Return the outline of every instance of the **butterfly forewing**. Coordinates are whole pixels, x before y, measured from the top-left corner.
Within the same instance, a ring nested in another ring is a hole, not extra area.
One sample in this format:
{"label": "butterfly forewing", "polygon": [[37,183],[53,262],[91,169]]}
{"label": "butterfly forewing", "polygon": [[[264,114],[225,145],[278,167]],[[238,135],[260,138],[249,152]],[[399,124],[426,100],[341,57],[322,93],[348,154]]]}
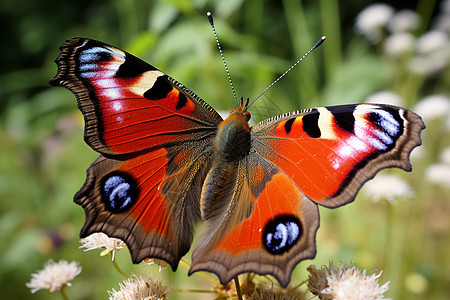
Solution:
{"label": "butterfly forewing", "polygon": [[85,140],[94,149],[105,155],[126,154],[133,153],[160,146],[186,141],[192,141],[205,139],[214,135],[218,125],[222,119],[209,105],[192,92],[170,77],[143,61],[123,51],[103,43],[87,39],[76,38],[66,41],[61,47],[61,54],[56,60],[58,67],[58,75],[49,82],[53,85],[61,85],[72,91],[77,97],[79,107],[85,119]]}
{"label": "butterfly forewing", "polygon": [[405,109],[388,105],[360,104],[318,108],[281,115],[255,125],[252,129],[252,146],[255,151],[275,164],[294,181],[298,188],[309,198],[322,205],[330,207],[340,206],[353,200],[362,184],[372,177],[382,168],[398,167],[408,171],[412,168],[409,161],[409,155],[413,148],[421,144],[420,132],[424,127],[422,120],[414,113]]}

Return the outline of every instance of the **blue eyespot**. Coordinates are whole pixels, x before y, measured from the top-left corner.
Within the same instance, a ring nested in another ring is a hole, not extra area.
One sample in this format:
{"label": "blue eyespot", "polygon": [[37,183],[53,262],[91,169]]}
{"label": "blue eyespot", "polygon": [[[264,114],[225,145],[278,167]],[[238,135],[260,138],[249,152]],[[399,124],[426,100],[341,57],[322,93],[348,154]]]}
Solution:
{"label": "blue eyespot", "polygon": [[264,229],[263,236],[263,244],[267,250],[272,254],[281,254],[288,251],[290,249],[298,242],[301,237],[303,232],[302,225],[300,221],[296,216],[290,215],[283,215],[277,217],[266,225]]}
{"label": "blue eyespot", "polygon": [[101,192],[102,201],[105,205],[107,209],[112,212],[118,213],[123,212],[127,210],[136,202],[138,194],[137,184],[133,177],[126,173],[118,172],[114,172],[109,174],[102,179],[101,188]]}

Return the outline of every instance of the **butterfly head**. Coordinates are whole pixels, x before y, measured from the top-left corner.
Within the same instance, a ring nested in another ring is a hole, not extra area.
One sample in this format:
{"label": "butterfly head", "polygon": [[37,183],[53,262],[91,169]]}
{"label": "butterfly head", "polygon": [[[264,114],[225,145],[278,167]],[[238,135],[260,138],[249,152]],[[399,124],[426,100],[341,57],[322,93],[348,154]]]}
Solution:
{"label": "butterfly head", "polygon": [[243,97],[241,97],[239,105],[238,104],[237,108],[231,110],[229,114],[240,114],[244,116],[247,121],[249,121],[251,118],[251,114],[247,110],[249,102],[249,98],[248,97],[244,103]]}

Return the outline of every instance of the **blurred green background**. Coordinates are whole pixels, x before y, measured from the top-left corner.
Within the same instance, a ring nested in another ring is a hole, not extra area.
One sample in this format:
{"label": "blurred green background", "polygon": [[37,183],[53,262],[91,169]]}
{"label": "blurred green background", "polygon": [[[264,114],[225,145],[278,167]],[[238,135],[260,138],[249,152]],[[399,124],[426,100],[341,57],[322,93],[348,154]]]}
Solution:
{"label": "blurred green background", "polygon": [[[118,282],[124,279],[114,270],[108,257],[99,257],[99,251],[83,252],[79,247],[78,233],[84,221],[83,209],[72,202],[73,195],[85,180],[85,170],[97,155],[83,141],[83,122],[73,94],[62,88],[50,88],[46,82],[56,74],[55,58],[60,44],[68,38],[78,36],[97,39],[121,48],[147,61],[187,86],[218,110],[229,111],[235,104],[206,14],[211,10],[238,96],[254,98],[303,54],[323,35],[327,36],[326,42],[263,96],[250,110],[255,121],[293,110],[326,105],[363,102],[374,93],[386,91],[397,96],[402,106],[413,109],[430,95],[443,95],[443,108],[450,95],[450,86],[448,24],[440,29],[448,37],[439,50],[445,54],[438,69],[411,72],[411,63],[423,52],[415,48],[420,38],[450,17],[450,1],[424,0],[391,2],[394,13],[407,8],[416,12],[421,21],[410,33],[415,39],[410,49],[394,55],[389,50],[387,41],[393,33],[385,29],[377,42],[371,42],[355,28],[357,14],[376,1],[360,0],[339,1],[331,0],[310,1],[288,0],[277,1],[243,0],[218,1],[206,0],[145,1],[141,0],[23,1],[0,1],[0,25],[2,29],[0,64],[0,291],[5,299],[60,299],[60,294],[40,291],[33,295],[25,285],[31,273],[41,268],[49,258],[80,261],[83,270],[67,291],[71,299],[107,299],[107,290],[118,289]],[[395,299],[448,299],[450,292],[450,177],[440,176],[431,166],[449,167],[450,124],[448,109],[440,109],[441,114],[427,116],[422,147],[413,158],[413,173],[383,171],[400,177],[414,190],[414,197],[399,197],[394,205],[384,199],[373,201],[370,191],[360,193],[355,203],[333,210],[321,208],[321,226],[317,237],[318,253],[314,260],[301,262],[294,272],[292,283],[297,284],[307,278],[306,267],[311,264],[320,266],[332,260],[336,263],[353,261],[364,270],[383,270],[380,282],[390,281],[390,291],[385,295]],[[181,267],[174,275],[166,268],[159,276],[167,278],[178,288],[211,288],[209,284],[197,276],[187,277],[187,271]],[[132,266],[127,249],[116,254],[118,262],[128,273],[148,274],[150,266]],[[199,294],[176,294],[173,299],[199,299]],[[214,294],[205,294],[203,299],[214,299]],[[425,109],[433,105],[422,102]]]}

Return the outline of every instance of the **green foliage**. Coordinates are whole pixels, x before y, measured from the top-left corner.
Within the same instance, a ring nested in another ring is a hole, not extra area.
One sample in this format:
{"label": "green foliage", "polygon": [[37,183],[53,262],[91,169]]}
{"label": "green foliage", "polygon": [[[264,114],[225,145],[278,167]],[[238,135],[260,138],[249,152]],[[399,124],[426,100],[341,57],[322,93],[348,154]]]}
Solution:
{"label": "green foliage", "polygon": [[[327,41],[255,103],[252,114],[256,121],[292,110],[334,104],[363,102],[372,93],[383,90],[393,91],[404,99],[404,106],[411,109],[424,96],[435,94],[449,95],[450,74],[448,65],[431,75],[411,75],[405,64],[406,59],[391,59],[379,45],[372,46],[354,32],[355,15],[373,1],[304,1],[294,0],[272,1],[249,0],[217,1],[210,0],[134,1],[30,1],[4,1],[0,2],[0,17],[3,35],[0,76],[0,282],[3,296],[10,299],[57,299],[61,296],[42,291],[32,295],[25,285],[33,271],[40,269],[49,258],[80,261],[83,271],[66,291],[72,299],[104,299],[123,277],[115,271],[108,259],[79,249],[77,233],[84,222],[84,211],[70,200],[83,182],[86,169],[97,155],[82,140],[83,121],[72,94],[61,88],[50,88],[46,82],[57,72],[53,60],[58,54],[58,47],[67,37],[82,36],[98,39],[133,53],[185,84],[215,108],[228,111],[234,106],[231,90],[205,12],[211,11],[238,96],[254,98],[303,54],[323,35],[327,35]],[[439,161],[438,157],[450,142],[450,135],[443,119],[433,121],[424,133],[424,155],[413,161],[414,173],[400,175],[415,188],[415,198],[393,205],[386,202],[374,203],[366,196],[359,197],[355,203],[336,210],[321,209],[322,227],[318,232],[318,256],[313,262],[318,266],[329,261],[356,261],[362,268],[384,270],[382,280],[391,282],[391,290],[386,295],[395,299],[445,299],[449,293],[450,277],[448,271],[450,248],[448,218],[449,210],[449,189],[426,181],[424,175],[429,165]],[[424,34],[439,6],[433,1],[422,0],[408,5],[413,9],[417,8],[424,21],[415,34]],[[189,289],[205,288],[205,281],[195,276],[187,277],[187,271],[181,267],[175,274],[164,270],[177,287]],[[149,266],[132,266],[125,250],[117,254],[118,263],[129,273],[148,273]],[[306,280],[306,268],[310,262],[299,263],[293,278],[293,284]],[[178,299],[198,299],[198,294],[177,294]],[[426,285],[422,290],[415,289],[417,283]]]}

